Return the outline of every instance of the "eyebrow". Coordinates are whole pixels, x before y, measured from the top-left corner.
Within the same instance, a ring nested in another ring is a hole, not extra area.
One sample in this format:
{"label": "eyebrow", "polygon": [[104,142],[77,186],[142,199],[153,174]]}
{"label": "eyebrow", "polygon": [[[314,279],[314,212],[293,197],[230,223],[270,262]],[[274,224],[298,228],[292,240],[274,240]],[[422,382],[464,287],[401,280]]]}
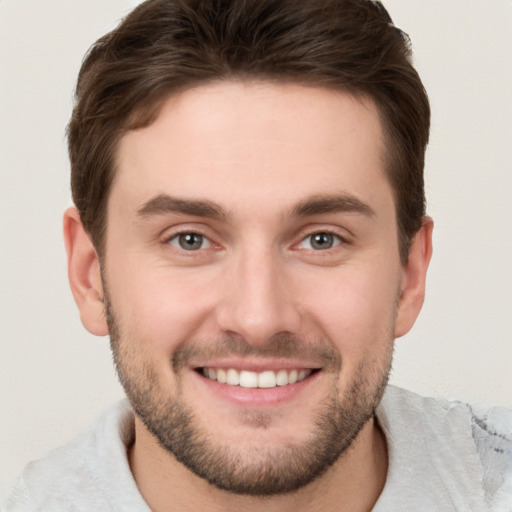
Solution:
{"label": "eyebrow", "polygon": [[375,216],[375,212],[373,208],[356,197],[351,195],[344,194],[342,195],[325,195],[313,197],[299,203],[292,209],[291,216],[302,217],[331,213],[355,213],[370,217]]}
{"label": "eyebrow", "polygon": [[227,215],[223,208],[212,202],[204,200],[192,200],[173,197],[165,194],[161,194],[151,199],[142,205],[137,212],[138,216],[144,218],[173,213],[179,213],[181,214],[212,218],[220,220],[227,220]]}
{"label": "eyebrow", "polygon": [[[165,194],[161,194],[145,202],[137,211],[138,217],[145,218],[173,213],[223,220],[227,220],[229,216],[221,206],[208,200],[198,200],[178,198]],[[357,213],[370,217],[375,215],[375,211],[370,206],[354,196],[345,194],[331,196],[327,195],[315,196],[300,202],[290,209],[289,217],[305,217],[330,213]]]}

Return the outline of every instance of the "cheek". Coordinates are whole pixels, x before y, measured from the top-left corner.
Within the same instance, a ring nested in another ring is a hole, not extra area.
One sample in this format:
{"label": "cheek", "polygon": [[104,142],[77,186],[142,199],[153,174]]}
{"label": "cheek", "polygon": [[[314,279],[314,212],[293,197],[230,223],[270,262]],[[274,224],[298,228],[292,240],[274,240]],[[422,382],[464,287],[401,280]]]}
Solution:
{"label": "cheek", "polygon": [[305,283],[304,289],[310,291],[305,295],[308,304],[304,309],[308,311],[310,316],[310,321],[323,329],[321,334],[329,338],[338,348],[343,356],[350,354],[362,354],[373,345],[383,342],[388,343],[392,336],[395,314],[398,283],[398,279],[390,278],[390,274],[373,272],[352,268],[341,271],[327,279],[322,280],[323,286],[317,278],[315,286],[309,286]]}
{"label": "cheek", "polygon": [[123,329],[134,342],[150,345],[157,354],[168,353],[191,338],[198,336],[214,302],[213,291],[218,287],[213,276],[203,273],[186,270],[173,269],[160,265],[153,266],[127,262],[123,267],[119,265],[108,272],[108,287],[116,317]]}

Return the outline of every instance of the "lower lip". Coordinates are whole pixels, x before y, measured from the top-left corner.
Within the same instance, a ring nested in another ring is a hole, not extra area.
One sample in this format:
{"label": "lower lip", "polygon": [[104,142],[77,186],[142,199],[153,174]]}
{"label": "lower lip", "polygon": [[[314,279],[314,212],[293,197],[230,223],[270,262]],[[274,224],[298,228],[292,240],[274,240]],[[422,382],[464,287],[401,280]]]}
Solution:
{"label": "lower lip", "polygon": [[300,382],[283,386],[278,386],[271,388],[248,388],[223,384],[215,380],[210,379],[194,371],[197,379],[212,392],[226,400],[230,401],[238,405],[242,405],[246,407],[271,406],[276,405],[293,400],[297,395],[302,393],[317,381],[322,371],[315,372]]}

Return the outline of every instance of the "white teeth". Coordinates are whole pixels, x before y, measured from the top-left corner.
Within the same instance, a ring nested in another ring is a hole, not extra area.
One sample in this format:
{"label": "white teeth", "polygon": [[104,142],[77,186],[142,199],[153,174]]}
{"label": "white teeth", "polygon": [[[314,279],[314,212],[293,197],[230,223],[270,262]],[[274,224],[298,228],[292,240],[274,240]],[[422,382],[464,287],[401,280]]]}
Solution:
{"label": "white teeth", "polygon": [[276,384],[279,386],[283,386],[289,384],[289,380],[288,373],[286,370],[280,370],[277,372],[276,379]]}
{"label": "white teeth", "polygon": [[243,370],[239,372],[234,369],[224,369],[202,368],[202,374],[212,380],[216,380],[220,383],[235,386],[240,386],[246,388],[273,388],[277,386],[283,386],[302,381],[312,373],[312,370],[300,369],[302,370],[280,370],[276,372],[271,370],[264,371],[259,373],[251,371]]}
{"label": "white teeth", "polygon": [[226,383],[229,385],[235,385],[235,386],[240,384],[240,376],[238,372],[236,370],[232,369],[228,369],[227,372],[227,376]]}
{"label": "white teeth", "polygon": [[241,387],[250,388],[254,388],[258,387],[258,375],[256,372],[246,371],[241,371],[240,374],[240,385]]}
{"label": "white teeth", "polygon": [[274,371],[267,371],[260,373],[258,376],[258,387],[263,388],[272,388],[276,386],[276,375]]}
{"label": "white teeth", "polygon": [[225,370],[221,369],[217,369],[217,381],[221,383],[226,383],[227,381],[227,375]]}

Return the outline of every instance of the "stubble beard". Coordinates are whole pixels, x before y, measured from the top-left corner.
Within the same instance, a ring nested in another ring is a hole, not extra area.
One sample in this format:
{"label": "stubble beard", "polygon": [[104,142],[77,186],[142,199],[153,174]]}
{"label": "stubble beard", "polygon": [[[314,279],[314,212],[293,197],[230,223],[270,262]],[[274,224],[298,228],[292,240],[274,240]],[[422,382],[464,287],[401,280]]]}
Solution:
{"label": "stubble beard", "polygon": [[[134,411],[163,448],[196,475],[218,488],[235,494],[258,496],[273,496],[292,492],[314,481],[346,453],[361,430],[373,417],[387,385],[391,368],[393,339],[387,340],[388,351],[377,360],[367,360],[362,363],[348,389],[341,394],[336,386],[315,411],[313,428],[307,440],[301,444],[289,444],[270,448],[258,445],[245,446],[239,450],[228,439],[223,443],[211,436],[182,398],[179,386],[172,397],[163,392],[155,369],[148,363],[131,355],[123,345],[121,330],[105,289],[105,307],[113,356],[119,379]],[[300,342],[289,337],[279,337],[264,351],[265,355],[302,354]],[[341,368],[341,356],[324,342],[311,345],[327,363],[324,371],[340,372]],[[245,353],[257,354],[259,352],[242,341],[230,338],[224,341],[222,352],[235,350],[238,354]],[[186,349],[176,354],[172,362],[177,378],[192,352]],[[264,414],[251,419],[262,427],[267,419]]]}

